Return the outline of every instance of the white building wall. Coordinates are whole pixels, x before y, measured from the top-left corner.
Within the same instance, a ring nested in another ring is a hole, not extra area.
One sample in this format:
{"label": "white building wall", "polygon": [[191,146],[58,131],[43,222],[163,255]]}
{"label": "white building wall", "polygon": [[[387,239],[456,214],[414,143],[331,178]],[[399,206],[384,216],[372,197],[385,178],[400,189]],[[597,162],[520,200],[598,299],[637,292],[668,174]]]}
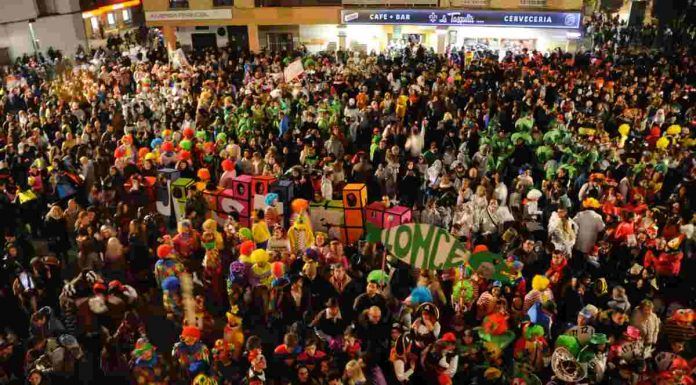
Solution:
{"label": "white building wall", "polygon": [[[85,47],[86,42],[83,23],[81,14],[77,14],[60,15],[44,17],[37,19],[33,24],[36,37],[39,41],[39,45],[40,51],[45,53],[49,47],[60,50],[67,55],[73,55],[80,43]],[[28,21],[19,21],[21,22],[9,23],[0,25],[0,47],[9,47],[10,55],[13,59],[21,56],[26,53],[30,54],[34,53],[34,48],[32,44]]]}
{"label": "white building wall", "polygon": [[309,52],[317,52],[325,50],[330,43],[335,43],[335,47],[338,48],[338,25],[299,25],[299,33],[300,43],[304,44]]}
{"label": "white building wall", "polygon": [[38,17],[38,9],[34,0],[0,0],[0,24],[5,23],[32,19]]}

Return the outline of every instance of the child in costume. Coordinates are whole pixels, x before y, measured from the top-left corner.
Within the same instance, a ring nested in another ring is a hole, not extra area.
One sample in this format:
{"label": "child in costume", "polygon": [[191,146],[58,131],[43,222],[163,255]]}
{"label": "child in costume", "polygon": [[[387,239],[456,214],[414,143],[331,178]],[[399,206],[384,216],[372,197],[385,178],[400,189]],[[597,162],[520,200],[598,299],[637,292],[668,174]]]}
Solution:
{"label": "child in costume", "polygon": [[180,280],[175,276],[170,276],[163,280],[162,284],[163,294],[163,305],[167,314],[167,318],[176,322],[180,322],[183,316],[183,311]]}
{"label": "child in costume", "polygon": [[549,287],[550,283],[549,279],[547,277],[540,275],[536,275],[532,280],[532,289],[525,295],[524,300],[524,311],[527,312],[532,306],[538,302],[542,304],[545,302],[554,300],[553,294]]}
{"label": "child in costume", "polygon": [[142,337],[136,342],[135,347],[132,353],[133,358],[132,365],[132,372],[133,384],[142,385],[165,385],[169,383],[168,372],[165,361],[162,359],[161,355],[157,354],[156,349],[146,338]]}
{"label": "child in costume", "polygon": [[191,263],[194,256],[200,249],[200,234],[192,226],[191,222],[188,220],[182,220],[179,225],[179,231],[177,235],[173,237],[173,241],[174,247],[180,257],[181,257],[185,264]]}
{"label": "child in costume", "polygon": [[237,306],[233,306],[231,311],[227,312],[226,315],[227,322],[223,330],[223,338],[222,340],[227,348],[230,352],[232,357],[235,361],[239,359],[243,353],[245,337],[242,328],[242,318],[236,314],[238,310]]}
{"label": "child in costume", "polygon": [[249,267],[253,264],[250,257],[255,248],[254,241],[248,240],[242,242],[239,247],[239,256],[238,261],[242,262],[245,266]]}
{"label": "child in costume", "polygon": [[211,232],[205,231],[202,236],[203,244],[205,249],[205,253],[202,265],[203,267],[203,278],[211,298],[215,303],[217,305],[222,305],[224,300],[222,268],[219,249],[215,248],[214,236]]}
{"label": "child in costume", "polygon": [[314,236],[308,216],[305,213],[308,206],[308,202],[302,199],[298,199],[293,202],[292,207],[295,214],[294,222],[288,232],[288,238],[290,242],[292,252],[296,254],[303,252],[314,244]]}
{"label": "child in costume", "polygon": [[161,286],[164,280],[169,277],[179,277],[179,275],[185,271],[184,265],[176,259],[171,246],[167,244],[162,244],[157,249],[158,260],[155,264],[154,273],[157,284]]}
{"label": "child in costume", "polygon": [[268,241],[271,237],[268,226],[265,220],[265,215],[263,210],[257,210],[252,227],[252,231],[253,239],[258,248],[262,249],[266,249]]}
{"label": "child in costume", "polygon": [[513,355],[516,361],[526,363],[532,366],[537,372],[542,370],[546,360],[550,354],[548,343],[544,337],[544,330],[542,326],[525,323],[522,327],[522,336],[515,342]]}
{"label": "child in costume", "polygon": [[249,351],[248,358],[250,365],[248,373],[243,382],[243,384],[248,385],[264,385],[266,382],[265,371],[267,364],[265,357],[260,349],[254,349]]}
{"label": "child in costume", "polygon": [[257,286],[262,285],[270,288],[273,277],[271,274],[271,266],[269,262],[269,254],[263,249],[257,249],[251,253],[251,260],[253,263],[250,273],[250,282],[251,286]]}
{"label": "child in costume", "polygon": [[210,363],[209,351],[206,345],[200,341],[201,336],[201,332],[196,326],[185,326],[180,336],[180,341],[174,344],[171,355],[175,366],[179,371],[183,378],[191,378],[192,374],[190,368],[194,363],[201,362],[206,364]]}
{"label": "child in costume", "polygon": [[223,173],[221,174],[218,186],[224,189],[229,189],[233,188],[233,180],[236,176],[236,173],[234,161],[230,159],[226,159],[221,162],[222,170],[223,168]]}
{"label": "child in costume", "polygon": [[196,295],[195,300],[194,325],[200,330],[202,335],[201,339],[209,343],[213,342],[210,335],[212,333],[214,325],[214,321],[212,316],[206,309],[204,297],[200,295]]}
{"label": "child in costume", "polygon": [[214,236],[214,240],[215,246],[218,250],[222,250],[224,246],[224,241],[221,232],[218,231],[218,226],[217,222],[213,219],[208,219],[203,222],[202,227],[203,232],[211,232]]}
{"label": "child in costume", "polygon": [[270,193],[265,196],[264,202],[266,207],[264,215],[268,228],[273,228],[276,226],[281,224],[281,219],[280,214],[277,207],[279,196],[275,193]]}

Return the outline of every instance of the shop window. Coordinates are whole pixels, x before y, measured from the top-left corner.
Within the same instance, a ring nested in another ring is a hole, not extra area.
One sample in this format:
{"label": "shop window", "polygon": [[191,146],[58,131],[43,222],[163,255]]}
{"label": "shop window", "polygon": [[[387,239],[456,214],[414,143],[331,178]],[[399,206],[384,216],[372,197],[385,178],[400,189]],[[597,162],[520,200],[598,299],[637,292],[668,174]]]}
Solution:
{"label": "shop window", "polygon": [[520,4],[521,6],[530,7],[542,7],[546,6],[547,1],[545,0],[520,0]]}
{"label": "shop window", "polygon": [[99,18],[94,16],[90,18],[90,22],[93,33],[93,34],[98,35],[100,31],[99,26]]}
{"label": "shop window", "polygon": [[171,0],[169,1],[170,5],[170,8],[187,8],[189,7],[189,3],[188,0]]}
{"label": "shop window", "polygon": [[124,9],[122,12],[122,18],[124,23],[131,23],[132,19],[131,18],[131,10],[129,9]]}
{"label": "shop window", "polygon": [[234,0],[213,0],[213,5],[216,6],[233,6],[234,4]]}
{"label": "shop window", "polygon": [[109,26],[114,26],[116,23],[115,15],[113,13],[109,12],[108,14],[107,12],[107,22]]}

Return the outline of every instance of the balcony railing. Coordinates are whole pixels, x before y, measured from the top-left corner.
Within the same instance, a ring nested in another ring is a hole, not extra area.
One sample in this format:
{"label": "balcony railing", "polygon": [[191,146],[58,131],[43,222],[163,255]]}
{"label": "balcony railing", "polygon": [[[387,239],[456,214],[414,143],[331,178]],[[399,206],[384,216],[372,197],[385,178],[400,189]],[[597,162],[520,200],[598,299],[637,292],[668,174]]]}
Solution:
{"label": "balcony railing", "polygon": [[527,7],[544,7],[548,4],[546,0],[520,0],[520,6]]}
{"label": "balcony railing", "polygon": [[255,7],[287,7],[310,6],[341,6],[341,0],[255,0]]}
{"label": "balcony railing", "polygon": [[376,6],[383,7],[400,7],[404,6],[427,7],[438,7],[438,0],[342,0],[342,5],[345,6],[357,7],[361,6],[376,7]]}
{"label": "balcony railing", "polygon": [[449,0],[449,7],[482,7],[489,6],[490,4],[490,0]]}

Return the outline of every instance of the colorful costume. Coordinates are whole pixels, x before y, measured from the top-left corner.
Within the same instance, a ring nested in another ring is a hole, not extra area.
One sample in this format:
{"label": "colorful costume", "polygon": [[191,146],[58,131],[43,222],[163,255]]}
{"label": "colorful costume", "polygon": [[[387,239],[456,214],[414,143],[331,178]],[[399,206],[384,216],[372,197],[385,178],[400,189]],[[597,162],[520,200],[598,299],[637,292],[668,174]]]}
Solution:
{"label": "colorful costume", "polygon": [[159,259],[155,264],[154,273],[158,285],[161,285],[166,278],[171,277],[179,277],[185,270],[184,266],[177,260],[172,252],[172,247],[166,244],[161,244],[157,250],[157,255]]}
{"label": "colorful costume", "polygon": [[194,326],[185,326],[181,334],[181,341],[176,343],[173,347],[172,352],[172,357],[179,370],[190,377],[189,369],[192,364],[198,362],[210,363],[209,351],[206,345],[200,341],[201,335],[201,331]]}
{"label": "colorful costume", "polygon": [[155,348],[145,338],[141,338],[136,342],[134,351],[132,353],[134,360],[132,366],[132,383],[135,385],[165,385],[168,383],[167,376],[168,372],[164,361],[160,355],[156,353]]}

